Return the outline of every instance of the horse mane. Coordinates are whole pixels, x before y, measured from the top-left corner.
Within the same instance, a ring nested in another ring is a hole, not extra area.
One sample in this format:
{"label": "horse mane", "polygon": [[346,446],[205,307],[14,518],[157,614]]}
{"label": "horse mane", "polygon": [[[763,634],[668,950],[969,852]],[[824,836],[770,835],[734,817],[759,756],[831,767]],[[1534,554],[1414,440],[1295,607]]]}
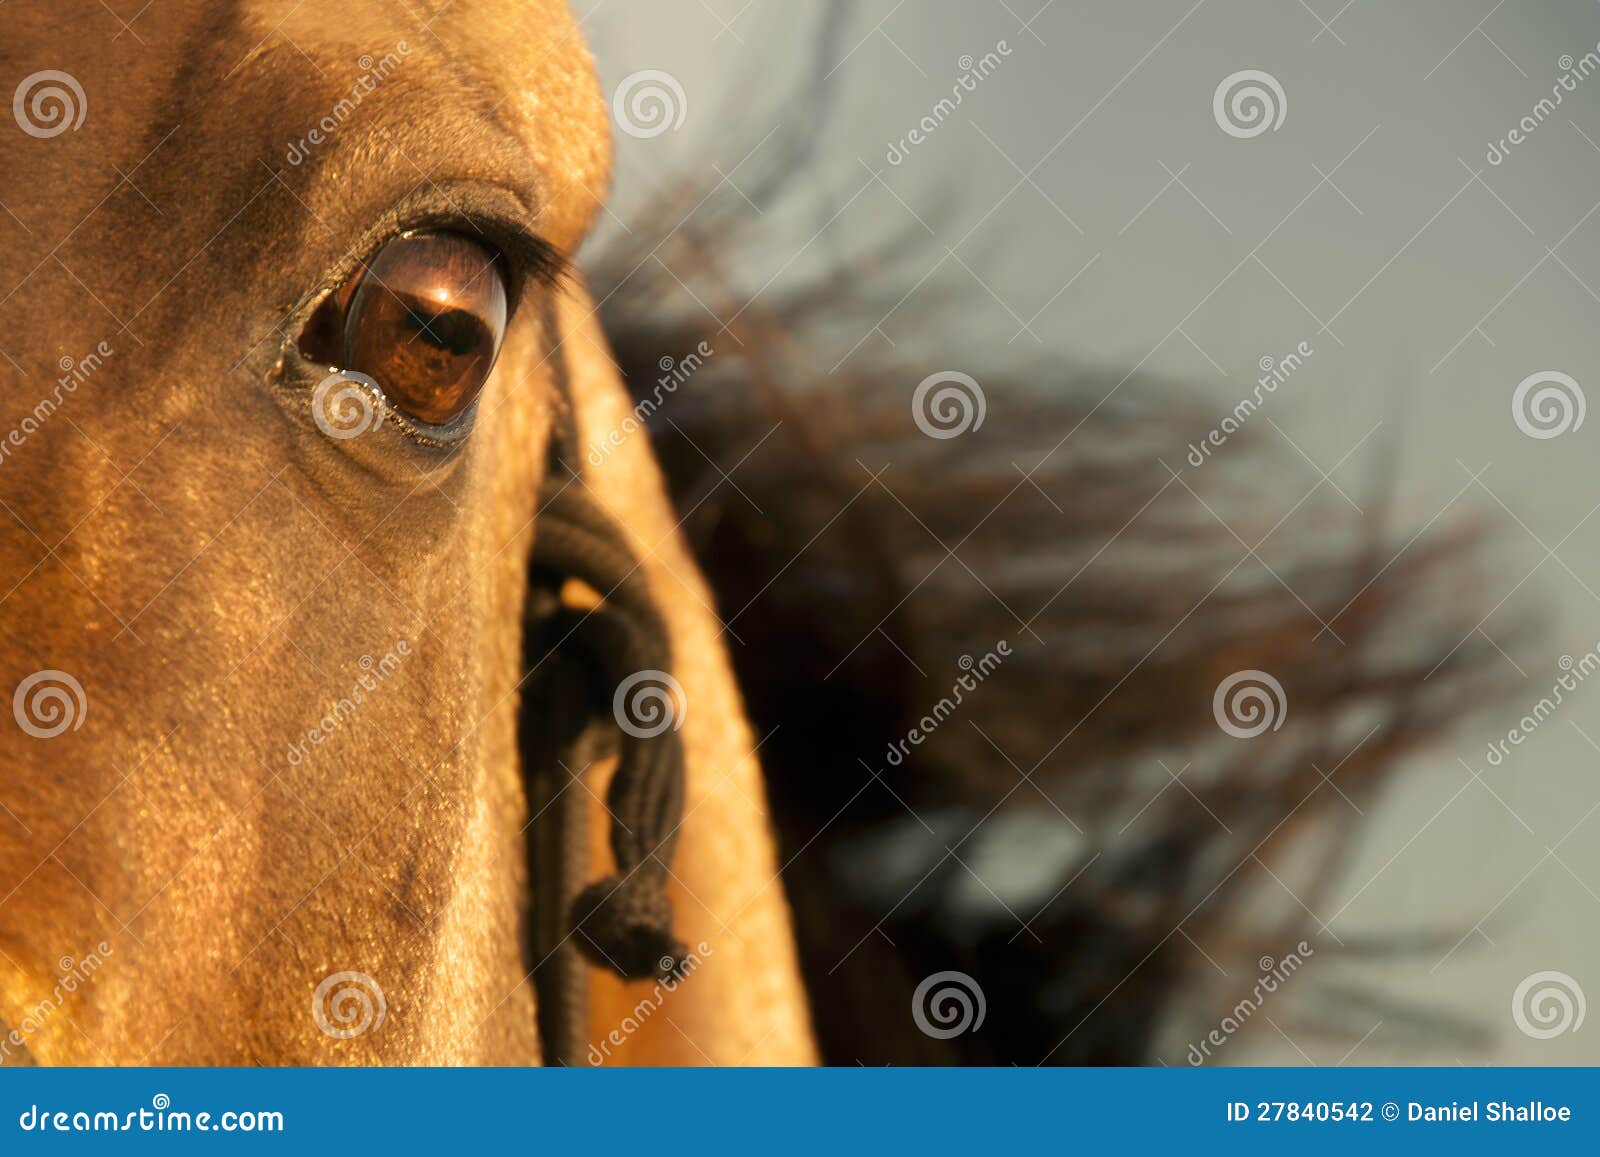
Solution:
{"label": "horse mane", "polygon": [[[1184,456],[1221,415],[1169,382],[1101,367],[973,349],[944,364],[923,364],[860,338],[901,300],[919,237],[896,233],[875,251],[745,300],[730,273],[755,227],[743,198],[677,187],[620,242],[584,256],[614,355],[641,408],[688,538],[713,589],[760,750],[819,1043],[829,1063],[1155,1063],[1181,1023],[1214,1022],[1264,957],[1281,958],[1303,940],[1331,958],[1405,946],[1331,939],[1319,925],[1362,814],[1414,753],[1500,691],[1499,660],[1474,634],[1484,564],[1480,529],[1464,521],[1415,537],[1388,515],[1384,481],[1360,498],[1364,517],[1319,489],[1277,526],[1258,496],[1306,491],[1306,473],[1246,429],[1199,469]],[[942,368],[971,374],[987,402],[984,423],[951,440],[927,437],[912,418],[913,387]],[[920,1031],[910,1008],[922,980],[949,969],[967,974],[988,997],[982,1027],[947,1039]],[[1239,671],[1269,672],[1284,688],[1282,726],[1246,740],[1222,732],[1212,706],[1218,684]],[[772,147],[777,160],[741,183],[743,195],[769,206],[816,148],[816,132]],[[960,296],[930,285],[935,303],[897,325],[936,334]],[[985,674],[952,713],[935,709],[974,664]]]}

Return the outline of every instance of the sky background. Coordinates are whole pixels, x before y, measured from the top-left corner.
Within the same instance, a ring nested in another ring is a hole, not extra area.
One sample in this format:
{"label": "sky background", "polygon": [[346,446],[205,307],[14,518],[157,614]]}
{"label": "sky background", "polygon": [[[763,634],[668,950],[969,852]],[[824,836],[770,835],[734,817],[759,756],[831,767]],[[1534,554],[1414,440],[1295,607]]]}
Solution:
{"label": "sky background", "polygon": [[[1554,437],[1530,437],[1512,410],[1517,386],[1532,374],[1563,373],[1600,405],[1600,73],[1581,79],[1520,143],[1488,156],[1600,39],[1600,5],[1576,0],[1377,3],[1373,0],[1115,2],[859,3],[834,61],[816,62],[819,6],[736,0],[576,0],[609,93],[638,70],[665,70],[683,87],[682,125],[653,137],[618,136],[619,168],[607,233],[614,239],[652,197],[686,175],[739,185],[774,126],[812,112],[811,86],[826,83],[832,103],[812,169],[780,203],[762,207],[759,248],[742,272],[752,294],[802,276],[896,228],[925,232],[928,282],[962,290],[958,323],[937,335],[917,332],[911,305],[857,338],[857,357],[886,341],[933,354],[969,343],[1163,377],[1215,403],[1218,422],[1253,389],[1262,358],[1278,359],[1304,341],[1314,352],[1250,421],[1303,467],[1302,482],[1362,505],[1377,484],[1382,456],[1398,456],[1392,519],[1404,526],[1476,511],[1496,535],[1496,572],[1480,631],[1499,646],[1518,691],[1411,767],[1379,804],[1321,922],[1341,937],[1450,928],[1445,947],[1375,964],[1362,979],[1397,997],[1437,1002],[1476,1017],[1492,1035],[1487,1053],[1418,1052],[1375,1010],[1349,1028],[1358,1045],[1300,1039],[1264,1026],[1228,1046],[1225,1063],[1600,1063],[1600,1022],[1542,1040],[1516,1029],[1512,993],[1529,974],[1557,969],[1600,996],[1600,686],[1583,686],[1497,767],[1485,749],[1553,688],[1562,666],[1600,647],[1600,413]],[[1280,124],[1253,135],[1230,135],[1213,112],[1218,84],[1243,69],[1270,73],[1282,91]],[[1001,61],[898,165],[887,154],[988,52]],[[1514,608],[1544,612],[1541,638],[1510,640]]]}

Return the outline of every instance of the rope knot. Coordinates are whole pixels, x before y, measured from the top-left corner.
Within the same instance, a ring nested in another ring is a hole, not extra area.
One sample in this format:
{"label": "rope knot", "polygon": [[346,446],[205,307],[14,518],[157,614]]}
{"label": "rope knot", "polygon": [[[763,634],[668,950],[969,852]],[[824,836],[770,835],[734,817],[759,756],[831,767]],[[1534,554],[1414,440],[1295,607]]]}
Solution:
{"label": "rope knot", "polygon": [[579,946],[593,963],[610,968],[627,980],[680,978],[688,951],[671,933],[671,906],[665,894],[660,874],[642,867],[622,876],[610,875],[585,887],[574,900],[572,911]]}
{"label": "rope knot", "polygon": [[601,595],[601,604],[574,615],[554,649],[586,656],[593,673],[594,714],[620,730],[617,764],[607,789],[606,805],[612,819],[610,842],[617,872],[582,889],[569,910],[579,949],[595,964],[610,968],[626,980],[681,977],[687,950],[671,933],[672,912],[664,888],[682,816],[685,787],[684,751],[676,726],[634,726],[620,706],[645,677],[662,677],[671,685],[672,648],[668,629],[620,527],[588,495],[587,487],[562,484],[544,505],[535,539],[533,564],[569,578],[577,578]]}

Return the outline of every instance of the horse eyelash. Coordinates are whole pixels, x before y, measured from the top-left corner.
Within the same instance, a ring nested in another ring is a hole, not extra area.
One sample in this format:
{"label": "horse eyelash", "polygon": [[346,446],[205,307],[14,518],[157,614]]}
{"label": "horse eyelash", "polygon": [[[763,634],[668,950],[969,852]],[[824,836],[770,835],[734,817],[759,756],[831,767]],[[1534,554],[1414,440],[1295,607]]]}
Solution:
{"label": "horse eyelash", "polygon": [[518,222],[494,222],[487,230],[465,222],[441,221],[425,227],[450,229],[469,237],[476,236],[489,244],[508,262],[519,285],[514,308],[518,307],[529,286],[547,290],[558,289],[570,279],[575,270],[575,262],[557,247]]}
{"label": "horse eyelash", "polygon": [[574,262],[553,245],[539,237],[534,236],[525,239],[526,252],[520,255],[524,264],[523,273],[527,280],[546,289],[556,289],[567,283],[574,273]]}

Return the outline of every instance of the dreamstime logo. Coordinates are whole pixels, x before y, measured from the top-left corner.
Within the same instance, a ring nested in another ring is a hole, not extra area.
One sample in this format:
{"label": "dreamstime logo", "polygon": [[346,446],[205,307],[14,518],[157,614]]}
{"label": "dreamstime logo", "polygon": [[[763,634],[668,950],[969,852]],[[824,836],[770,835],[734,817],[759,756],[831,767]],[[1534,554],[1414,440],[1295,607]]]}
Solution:
{"label": "dreamstime logo", "polygon": [[337,1039],[349,1039],[380,1028],[386,1016],[386,1002],[380,986],[370,975],[357,971],[343,971],[328,975],[317,987],[312,998],[312,1015],[318,1027],[325,1035]]}
{"label": "dreamstime logo", "polygon": [[1252,988],[1198,1042],[1190,1044],[1186,1058],[1191,1066],[1200,1066],[1213,1056],[1214,1051],[1222,1047],[1247,1024],[1253,1015],[1264,1006],[1267,997],[1276,993],[1315,953],[1308,941],[1302,940],[1281,958],[1263,954],[1257,962],[1260,974]]}
{"label": "dreamstime logo", "polygon": [[619,684],[614,695],[613,710],[617,722],[624,732],[636,738],[653,738],[669,730],[678,730],[682,725],[686,710],[686,696],[680,683],[670,674],[662,670],[649,669],[631,674]]}
{"label": "dreamstime logo", "polygon": [[386,404],[383,392],[376,380],[365,374],[350,370],[339,370],[328,375],[315,388],[312,398],[313,417],[319,429],[329,437],[342,440],[355,438],[379,426],[385,417]]}
{"label": "dreamstime logo", "polygon": [[292,740],[284,757],[290,767],[298,767],[314,748],[322,746],[355,717],[358,708],[400,668],[400,661],[411,656],[411,640],[397,639],[393,647],[376,660],[370,654],[354,661],[360,672],[345,695],[340,696],[321,719],[300,738]]}
{"label": "dreamstime logo", "polygon": [[1216,123],[1226,134],[1239,139],[1249,139],[1279,128],[1286,118],[1287,106],[1286,94],[1279,81],[1269,73],[1254,68],[1234,72],[1222,80],[1214,91],[1213,112]]}
{"label": "dreamstime logo", "polygon": [[1529,437],[1542,440],[1550,439],[1581,428],[1586,414],[1586,398],[1579,383],[1566,373],[1555,371],[1541,371],[1524,378],[1515,389],[1512,399],[1512,416],[1519,429]]}
{"label": "dreamstime logo", "polygon": [[1217,686],[1213,699],[1213,714],[1220,728],[1234,738],[1253,738],[1267,731],[1281,728],[1287,712],[1286,696],[1280,682],[1268,672],[1248,668],[1228,676]]}
{"label": "dreamstime logo", "polygon": [[1486,750],[1487,762],[1492,766],[1499,767],[1509,755],[1511,746],[1521,746],[1566,700],[1566,695],[1577,691],[1580,685],[1600,668],[1600,643],[1576,660],[1571,655],[1562,655],[1558,661],[1558,666],[1562,672],[1548,695],[1544,696],[1506,733],[1505,738],[1490,741]]}
{"label": "dreamstime logo", "polygon": [[912,999],[912,1016],[917,1026],[925,1035],[937,1039],[947,1039],[981,1028],[986,1014],[986,1002],[981,987],[973,977],[960,971],[941,971],[928,976],[917,986]]}
{"label": "dreamstime logo", "polygon": [[1193,467],[1198,468],[1205,464],[1214,449],[1220,449],[1234,433],[1238,432],[1263,402],[1294,374],[1315,351],[1308,341],[1301,340],[1291,352],[1276,359],[1269,355],[1262,356],[1258,363],[1261,374],[1251,395],[1240,400],[1229,415],[1201,441],[1189,444],[1187,460]]}
{"label": "dreamstime logo", "polygon": [[307,730],[303,736],[289,743],[286,753],[286,763],[298,767],[311,753],[311,749],[319,747],[353,719],[359,707],[365,703],[368,695],[374,693],[398,670],[402,660],[413,654],[408,640],[399,639],[392,648],[376,660],[369,654],[362,655],[357,663],[360,673],[345,695],[339,698],[314,726]]}
{"label": "dreamstime logo", "polygon": [[0,441],[0,465],[31,437],[37,433],[53,415],[76,390],[101,368],[105,360],[115,352],[108,342],[102,340],[94,349],[77,359],[65,354],[59,358],[56,364],[61,373],[51,393],[42,397]]}
{"label": "dreamstime logo", "polygon": [[1512,997],[1512,1017],[1517,1026],[1525,1035],[1537,1039],[1550,1039],[1581,1028],[1587,1010],[1584,994],[1577,980],[1564,972],[1547,970],[1533,973],[1517,985]]}
{"label": "dreamstime logo", "polygon": [[13,698],[13,710],[16,721],[23,731],[36,738],[47,739],[59,736],[69,729],[79,730],[87,713],[87,700],[83,688],[75,677],[61,670],[45,669],[28,676],[17,686]]}
{"label": "dreamstime logo", "polygon": [[663,404],[665,397],[673,394],[708,362],[715,351],[707,341],[701,340],[692,351],[680,358],[664,355],[657,362],[662,373],[651,395],[639,399],[628,416],[621,423],[599,439],[591,442],[588,459],[596,467],[603,465],[608,455],[634,433],[643,428]]}
{"label": "dreamstime logo", "polygon": [[61,956],[57,962],[58,975],[52,991],[30,1006],[24,1004],[5,1037],[0,1037],[0,1064],[11,1058],[15,1049],[21,1055],[26,1046],[26,1039],[37,1032],[69,1003],[68,998],[95,979],[95,975],[113,953],[113,947],[102,939],[95,949],[78,958],[68,955]]}
{"label": "dreamstime logo", "polygon": [[173,1099],[162,1091],[150,1097],[150,1106],[124,1111],[107,1110],[102,1104],[86,1109],[52,1111],[33,1103],[19,1114],[17,1125],[25,1133],[72,1135],[78,1134],[125,1133],[188,1134],[283,1133],[286,1127],[283,1112],[274,1110],[230,1109],[217,1113],[173,1108]]}
{"label": "dreamstime logo", "polygon": [[971,375],[958,371],[947,370],[934,373],[923,379],[915,389],[912,400],[913,419],[919,430],[928,437],[944,440],[957,437],[969,431],[981,428],[986,415],[986,399],[980,385]]}
{"label": "dreamstime logo", "polygon": [[656,983],[651,992],[642,997],[614,1028],[598,1044],[590,1043],[586,1057],[590,1066],[599,1066],[612,1057],[612,1050],[621,1046],[663,1007],[667,996],[673,993],[714,951],[703,939],[681,961],[669,955],[661,958],[659,965],[665,978]]}
{"label": "dreamstime logo", "polygon": [[621,130],[628,135],[640,139],[649,139],[680,128],[687,116],[687,97],[681,83],[671,74],[661,70],[648,69],[635,72],[624,78],[614,92],[612,103],[613,114]]}
{"label": "dreamstime logo", "polygon": [[1549,97],[1543,97],[1498,141],[1490,141],[1486,153],[1488,164],[1497,166],[1505,160],[1514,147],[1524,143],[1564,100],[1564,95],[1575,91],[1580,81],[1600,70],[1600,43],[1576,60],[1571,54],[1562,54],[1557,62],[1562,73],[1551,87]]}
{"label": "dreamstime logo", "polygon": [[81,84],[70,74],[57,70],[43,70],[25,77],[14,92],[13,113],[17,124],[28,135],[42,139],[56,137],[69,129],[76,131],[85,121],[87,110],[87,99]]}
{"label": "dreamstime logo", "polygon": [[950,694],[942,698],[908,730],[904,738],[889,744],[886,751],[886,760],[890,766],[899,767],[910,754],[912,747],[919,746],[959,708],[964,701],[965,694],[974,692],[981,683],[991,675],[1012,652],[1009,641],[1001,640],[980,659],[975,661],[971,655],[963,655],[957,662],[963,673],[952,686]]}
{"label": "dreamstime logo", "polygon": [[900,140],[888,144],[886,159],[891,166],[897,166],[905,160],[912,148],[926,141],[955,111],[963,103],[965,95],[975,92],[980,82],[990,76],[1012,52],[1006,40],[1002,39],[996,43],[995,49],[976,59],[970,54],[962,54],[957,61],[960,73],[951,89],[951,95],[940,99]]}
{"label": "dreamstime logo", "polygon": [[335,105],[298,141],[290,141],[284,157],[290,166],[298,166],[319,146],[327,142],[354,114],[366,97],[377,90],[411,53],[409,43],[400,39],[393,50],[376,59],[370,54],[363,54],[357,61],[362,73]]}

